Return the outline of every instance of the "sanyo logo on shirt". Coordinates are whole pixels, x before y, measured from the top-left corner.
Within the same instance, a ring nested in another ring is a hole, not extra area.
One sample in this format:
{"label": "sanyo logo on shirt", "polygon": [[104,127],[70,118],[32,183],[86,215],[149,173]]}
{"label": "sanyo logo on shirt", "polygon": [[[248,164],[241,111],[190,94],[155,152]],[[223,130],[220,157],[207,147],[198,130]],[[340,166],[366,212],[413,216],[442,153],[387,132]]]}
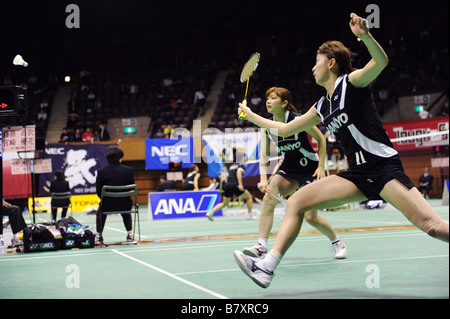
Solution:
{"label": "sanyo logo on shirt", "polygon": [[156,146],[152,146],[151,149],[151,155],[154,156],[186,156],[188,155],[189,145],[183,144],[179,145],[175,145],[159,146],[161,147]]}
{"label": "sanyo logo on shirt", "polygon": [[327,126],[327,128],[329,132],[334,134],[335,133],[344,125],[348,122],[348,115],[345,113],[341,113],[332,119],[330,123]]}
{"label": "sanyo logo on shirt", "polygon": [[301,146],[301,142],[299,141],[295,143],[291,143],[283,146],[279,146],[280,150],[280,151],[284,152],[292,150],[299,149]]}

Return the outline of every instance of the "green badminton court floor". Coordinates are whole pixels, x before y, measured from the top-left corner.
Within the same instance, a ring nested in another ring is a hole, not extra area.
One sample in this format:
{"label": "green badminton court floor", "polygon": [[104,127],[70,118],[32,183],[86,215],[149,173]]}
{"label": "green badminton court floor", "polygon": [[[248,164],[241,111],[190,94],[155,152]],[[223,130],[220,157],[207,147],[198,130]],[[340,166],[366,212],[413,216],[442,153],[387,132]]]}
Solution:
{"label": "green badminton court floor", "polygon": [[[328,211],[319,213],[329,220],[347,246],[348,258],[341,260],[334,259],[329,240],[304,222],[301,234],[283,259],[269,288],[263,290],[243,274],[235,262],[232,252],[257,243],[258,220],[245,220],[244,208],[232,208],[237,213],[215,218],[213,223],[205,218],[195,218],[152,221],[148,219],[145,204],[140,207],[142,243],[138,245],[119,245],[89,249],[31,253],[11,253],[0,255],[0,299],[176,299],[184,303],[202,299],[234,299],[245,300],[257,298],[260,302],[265,299],[380,299],[418,298],[449,299],[449,249],[448,244],[432,238],[411,226],[401,213],[392,208],[374,210]],[[104,233],[105,242],[116,242],[125,240],[125,232],[120,216],[109,216]],[[78,221],[95,229],[95,215],[73,214]],[[439,200],[430,200],[431,204],[441,217],[448,221],[448,206],[441,206]],[[272,231],[275,235],[269,239],[269,248],[273,244],[282,219],[276,214]]]}

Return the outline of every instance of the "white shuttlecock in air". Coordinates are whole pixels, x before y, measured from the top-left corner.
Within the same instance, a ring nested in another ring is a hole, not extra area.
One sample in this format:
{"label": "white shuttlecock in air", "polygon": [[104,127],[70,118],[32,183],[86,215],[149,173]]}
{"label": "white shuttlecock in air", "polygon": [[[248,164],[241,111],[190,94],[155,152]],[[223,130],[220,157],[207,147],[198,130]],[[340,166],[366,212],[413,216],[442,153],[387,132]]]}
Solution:
{"label": "white shuttlecock in air", "polygon": [[25,61],[23,59],[21,55],[16,55],[13,61],[13,64],[16,65],[20,65],[26,67],[28,66],[28,63]]}

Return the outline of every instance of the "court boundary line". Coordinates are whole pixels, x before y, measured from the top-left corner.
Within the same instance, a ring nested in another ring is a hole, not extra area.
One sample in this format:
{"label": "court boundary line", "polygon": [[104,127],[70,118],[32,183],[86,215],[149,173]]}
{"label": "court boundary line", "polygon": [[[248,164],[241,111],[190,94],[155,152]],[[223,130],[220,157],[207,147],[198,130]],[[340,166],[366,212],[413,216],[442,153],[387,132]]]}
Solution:
{"label": "court boundary line", "polygon": [[115,249],[112,249],[113,252],[138,263],[172,278],[190,286],[211,295],[217,298],[222,299],[229,299],[229,298],[213,291],[209,289],[189,281],[169,272],[140,260],[134,257],[128,255],[122,252]]}
{"label": "court boundary line", "polygon": [[[314,266],[329,265],[333,264],[335,265],[340,264],[367,263],[391,261],[406,260],[422,259],[439,258],[444,258],[449,257],[448,253],[447,255],[442,255],[420,256],[398,257],[379,259],[355,260],[342,260],[336,261],[336,260],[328,262],[308,263],[303,264],[297,263],[279,265],[278,268],[284,268],[303,267]],[[240,268],[235,268],[231,269],[211,270],[199,272],[190,272],[176,273],[176,275],[192,275],[208,273],[214,273],[240,271]]]}

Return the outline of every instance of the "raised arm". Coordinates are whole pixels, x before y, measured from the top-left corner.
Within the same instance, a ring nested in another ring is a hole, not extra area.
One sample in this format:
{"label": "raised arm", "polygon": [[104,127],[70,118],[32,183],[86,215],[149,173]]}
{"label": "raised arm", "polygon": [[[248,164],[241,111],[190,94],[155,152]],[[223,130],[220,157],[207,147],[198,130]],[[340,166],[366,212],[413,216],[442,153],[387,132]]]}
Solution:
{"label": "raised arm", "polygon": [[351,19],[349,24],[352,32],[365,44],[372,58],[364,67],[349,74],[349,80],[354,86],[359,88],[366,87],[377,77],[388,64],[389,61],[386,53],[370,33],[369,30],[368,21],[358,16],[354,13],[350,14]]}
{"label": "raised arm", "polygon": [[321,122],[320,121],[320,117],[316,113],[315,105],[311,107],[309,111],[303,115],[287,123],[278,122],[266,119],[252,112],[250,108],[242,104],[239,104],[238,113],[244,112],[246,119],[253,123],[259,127],[264,128],[269,131],[273,134],[283,137],[287,137],[300,132],[307,130]]}

